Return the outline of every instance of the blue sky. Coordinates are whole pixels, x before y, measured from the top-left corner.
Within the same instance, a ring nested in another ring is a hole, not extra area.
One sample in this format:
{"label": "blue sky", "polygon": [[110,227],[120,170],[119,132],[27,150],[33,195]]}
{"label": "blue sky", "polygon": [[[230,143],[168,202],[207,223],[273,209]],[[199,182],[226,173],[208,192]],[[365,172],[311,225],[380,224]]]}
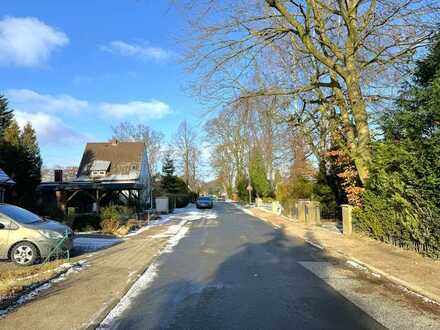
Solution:
{"label": "blue sky", "polygon": [[195,126],[200,126],[203,108],[184,90],[188,83],[188,76],[181,62],[182,52],[176,39],[184,25],[183,19],[166,0],[155,1],[145,0],[79,0],[71,1],[49,0],[2,0],[0,17],[0,93],[6,94],[20,124],[30,121],[37,130],[44,163],[49,166],[78,164],[86,141],[107,141],[111,136],[111,126],[125,120],[145,124],[164,133],[168,139],[173,136],[181,120],[187,119]]}

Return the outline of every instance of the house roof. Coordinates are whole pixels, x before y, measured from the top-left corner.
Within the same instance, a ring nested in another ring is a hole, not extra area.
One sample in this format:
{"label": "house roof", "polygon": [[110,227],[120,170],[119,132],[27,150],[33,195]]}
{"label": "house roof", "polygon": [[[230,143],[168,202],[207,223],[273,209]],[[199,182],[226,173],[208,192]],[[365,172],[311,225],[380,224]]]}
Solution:
{"label": "house roof", "polygon": [[94,160],[90,168],[91,171],[107,171],[109,168],[111,163],[110,161],[100,160]]}
{"label": "house roof", "polygon": [[97,180],[108,181],[114,181],[135,180],[139,178],[142,160],[144,156],[145,146],[143,142],[114,142],[100,143],[87,143],[83,155],[78,171],[76,181],[87,181],[91,180],[90,175],[91,170],[97,168],[105,168],[107,172],[106,176]]}
{"label": "house roof", "polygon": [[0,167],[0,185],[14,185],[15,183]]}

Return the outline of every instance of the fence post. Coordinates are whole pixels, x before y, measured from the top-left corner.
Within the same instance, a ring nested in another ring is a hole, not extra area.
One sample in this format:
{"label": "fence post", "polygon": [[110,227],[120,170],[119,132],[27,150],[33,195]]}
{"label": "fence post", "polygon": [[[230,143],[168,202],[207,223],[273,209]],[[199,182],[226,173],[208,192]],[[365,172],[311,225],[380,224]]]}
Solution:
{"label": "fence post", "polygon": [[273,203],[272,201],[272,212],[278,214],[278,215],[280,214],[279,210],[280,210],[279,206],[279,202],[278,201],[274,201]]}
{"label": "fence post", "polygon": [[309,210],[310,216],[310,222],[315,224],[316,225],[321,225],[320,208],[320,202],[314,201],[312,201],[309,203],[310,207],[310,212]]}
{"label": "fence post", "polygon": [[343,204],[342,206],[341,204],[342,210],[343,230],[343,234],[346,235],[351,235],[352,233],[352,206],[347,204]]}
{"label": "fence post", "polygon": [[261,198],[256,198],[255,203],[256,203],[256,207],[261,207],[263,204],[263,202]]}
{"label": "fence post", "polygon": [[297,204],[298,210],[298,221],[304,223],[306,222],[306,201],[304,200],[298,200]]}

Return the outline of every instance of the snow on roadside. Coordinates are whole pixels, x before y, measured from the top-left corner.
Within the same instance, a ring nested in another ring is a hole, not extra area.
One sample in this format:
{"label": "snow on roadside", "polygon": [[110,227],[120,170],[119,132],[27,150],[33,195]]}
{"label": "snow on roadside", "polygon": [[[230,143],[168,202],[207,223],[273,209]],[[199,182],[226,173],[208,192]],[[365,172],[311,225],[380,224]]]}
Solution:
{"label": "snow on roadside", "polygon": [[363,271],[367,271],[367,268],[352,260],[347,260],[347,262],[346,263],[350,265],[352,267]]}
{"label": "snow on roadside", "polygon": [[254,216],[254,214],[248,209],[238,204],[233,204],[234,206],[245,213],[249,215]]}
{"label": "snow on roadside", "polygon": [[173,220],[180,219],[189,220],[187,221],[197,220],[203,217],[209,219],[215,219],[217,216],[215,212],[211,210],[207,211],[202,211],[195,208],[194,204],[189,204],[187,207],[175,209],[173,213],[164,216],[160,219],[156,220],[151,220],[149,224],[142,227],[135,231],[124,236],[125,237],[130,237],[135,236],[153,227],[163,225]]}
{"label": "snow on roadside", "polygon": [[86,265],[86,260],[81,260],[73,264],[69,263],[65,263],[61,265],[54,269],[54,274],[62,272],[60,275],[55,277],[43,284],[37,286],[29,292],[19,297],[16,302],[4,309],[0,309],[0,319],[10,312],[14,310],[21,305],[30,301],[34,299],[40,295],[45,291],[52,287],[52,285],[60,282],[64,280],[69,276],[74,273],[80,272]]}
{"label": "snow on roadside", "polygon": [[110,312],[102,322],[96,329],[107,329],[111,327],[116,323],[119,316],[131,305],[132,301],[138,294],[142,290],[148,287],[153,281],[157,275],[158,265],[156,262],[151,265],[148,268],[138,279],[128,291],[124,297],[120,301]]}
{"label": "snow on roadside", "polygon": [[[170,253],[188,233],[189,229],[186,225],[192,221],[203,219],[213,219],[217,218],[217,214],[212,209],[210,212],[202,211],[191,208],[186,208],[167,217],[168,221],[177,219],[181,220],[178,224],[169,226],[169,228],[163,233],[151,237],[160,237],[169,238],[164,248],[159,252],[157,256]],[[136,281],[126,294],[114,308],[110,312],[97,328],[98,329],[108,329],[117,326],[118,321],[121,316],[131,305],[133,301],[141,292],[149,287],[156,277],[158,273],[160,265],[159,261],[154,261],[148,268]]]}

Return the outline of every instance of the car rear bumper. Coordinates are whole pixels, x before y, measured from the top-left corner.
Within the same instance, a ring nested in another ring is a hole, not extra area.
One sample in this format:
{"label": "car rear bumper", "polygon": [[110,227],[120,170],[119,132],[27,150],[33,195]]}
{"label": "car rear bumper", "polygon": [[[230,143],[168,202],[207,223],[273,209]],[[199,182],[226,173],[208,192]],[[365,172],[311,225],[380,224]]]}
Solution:
{"label": "car rear bumper", "polygon": [[211,204],[197,204],[196,206],[199,208],[211,208],[214,206]]}

